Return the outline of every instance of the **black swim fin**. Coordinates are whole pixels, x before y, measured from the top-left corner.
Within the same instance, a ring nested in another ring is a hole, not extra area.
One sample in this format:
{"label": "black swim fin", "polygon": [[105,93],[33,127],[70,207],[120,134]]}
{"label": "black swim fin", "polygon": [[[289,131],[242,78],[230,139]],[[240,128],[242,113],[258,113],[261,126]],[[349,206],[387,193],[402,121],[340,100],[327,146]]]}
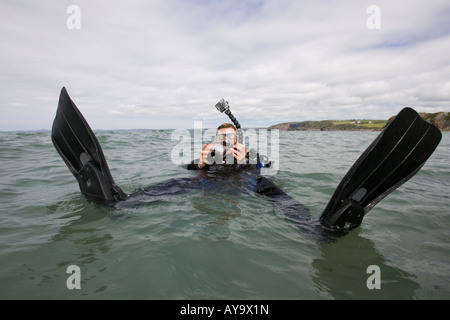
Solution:
{"label": "black swim fin", "polygon": [[70,98],[65,88],[63,87],[60,94],[59,102],[57,111],[52,128],[52,141],[56,149],[69,168],[72,173],[78,181],[81,192],[90,200],[97,202],[107,202],[121,200],[127,199],[127,196],[115,182],[112,177],[100,145],[95,135],[79,110]]}
{"label": "black swim fin", "polygon": [[381,200],[417,173],[434,151],[441,139],[442,135],[439,129],[422,119],[418,113],[410,108],[404,108],[395,118],[369,146],[347,173],[340,183],[330,201],[320,217],[321,224],[331,229],[352,229],[360,225],[365,214],[370,210]]}

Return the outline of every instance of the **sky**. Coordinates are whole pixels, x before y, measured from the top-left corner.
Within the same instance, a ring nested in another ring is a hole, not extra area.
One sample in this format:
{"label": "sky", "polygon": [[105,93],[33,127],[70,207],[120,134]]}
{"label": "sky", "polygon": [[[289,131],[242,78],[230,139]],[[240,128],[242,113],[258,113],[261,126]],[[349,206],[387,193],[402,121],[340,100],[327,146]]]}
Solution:
{"label": "sky", "polygon": [[408,106],[420,112],[450,111],[450,0],[309,0],[131,0],[125,1],[69,0],[0,0],[0,131],[51,129],[62,87],[66,87],[69,94],[93,129],[159,129],[194,128],[194,121],[202,121],[203,127],[216,127],[229,119],[214,108],[215,104],[222,98],[228,101],[232,112],[243,127],[264,127],[283,122],[332,119],[386,119]]}

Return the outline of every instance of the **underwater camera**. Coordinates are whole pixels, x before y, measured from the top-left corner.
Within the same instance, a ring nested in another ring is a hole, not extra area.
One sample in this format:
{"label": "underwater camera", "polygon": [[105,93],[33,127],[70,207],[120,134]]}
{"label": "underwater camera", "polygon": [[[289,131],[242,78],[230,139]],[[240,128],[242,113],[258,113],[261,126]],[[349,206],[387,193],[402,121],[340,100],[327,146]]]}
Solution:
{"label": "underwater camera", "polygon": [[233,147],[233,145],[224,141],[220,144],[216,144],[212,149],[210,153],[212,158],[218,159],[222,159],[223,162],[225,162],[226,158],[226,153],[228,149]]}
{"label": "underwater camera", "polygon": [[234,143],[235,142],[231,141],[228,137],[224,140],[216,143],[214,147],[212,148],[210,153],[211,157],[215,159],[217,163],[220,158],[224,162],[226,162],[227,154],[227,150],[230,149],[234,148]]}

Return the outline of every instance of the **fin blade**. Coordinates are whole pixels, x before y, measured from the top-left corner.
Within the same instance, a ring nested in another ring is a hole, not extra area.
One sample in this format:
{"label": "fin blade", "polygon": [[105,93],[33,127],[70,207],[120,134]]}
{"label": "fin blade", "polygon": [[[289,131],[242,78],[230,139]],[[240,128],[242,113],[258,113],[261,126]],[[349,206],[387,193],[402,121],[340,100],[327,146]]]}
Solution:
{"label": "fin blade", "polygon": [[79,110],[70,98],[64,86],[61,91],[57,111],[52,128],[52,141],[56,149],[78,182],[82,193],[86,195],[89,199],[96,201],[111,201],[122,200],[126,198],[126,194],[120,189],[114,181],[109,169],[101,147],[95,135],[87,122]]}
{"label": "fin blade", "polygon": [[361,223],[363,216],[385,197],[417,173],[434,151],[441,139],[442,135],[439,129],[423,120],[412,108],[404,108],[396,117],[371,144],[354,164],[342,180],[320,218],[324,225],[331,228],[355,228]]}

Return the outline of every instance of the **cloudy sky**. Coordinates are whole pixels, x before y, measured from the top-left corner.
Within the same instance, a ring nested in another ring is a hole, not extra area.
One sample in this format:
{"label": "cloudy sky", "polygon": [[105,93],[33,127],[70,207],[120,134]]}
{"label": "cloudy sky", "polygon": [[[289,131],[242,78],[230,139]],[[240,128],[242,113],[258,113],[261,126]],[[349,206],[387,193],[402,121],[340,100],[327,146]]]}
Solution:
{"label": "cloudy sky", "polygon": [[265,126],[287,121],[358,118],[363,119],[385,119],[407,106],[426,112],[450,111],[450,1],[446,0],[309,0],[130,0],[126,1],[72,0],[68,1],[0,0],[0,112],[0,130],[23,130],[50,129],[55,115],[60,90],[64,86],[93,129],[174,128],[193,128],[195,120],[202,120],[204,127],[214,127],[228,119],[213,107],[222,97],[228,101],[234,114],[243,127]]}

